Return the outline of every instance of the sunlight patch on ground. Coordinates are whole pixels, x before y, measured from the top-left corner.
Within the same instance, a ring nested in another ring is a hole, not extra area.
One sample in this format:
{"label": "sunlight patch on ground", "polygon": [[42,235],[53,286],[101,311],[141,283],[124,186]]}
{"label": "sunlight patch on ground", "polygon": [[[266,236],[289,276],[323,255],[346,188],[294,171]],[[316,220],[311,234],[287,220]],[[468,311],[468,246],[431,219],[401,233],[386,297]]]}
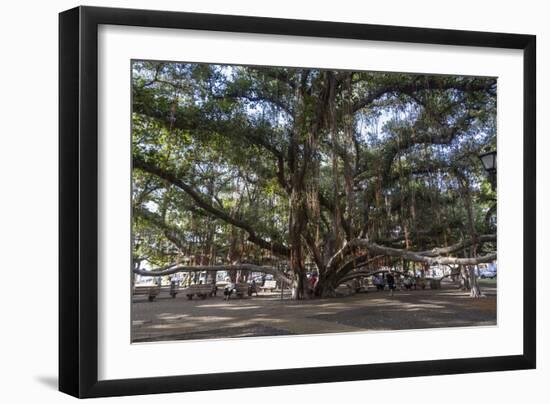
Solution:
{"label": "sunlight patch on ground", "polygon": [[260,309],[263,307],[261,306],[227,306],[222,308],[225,310],[245,310],[256,309]]}

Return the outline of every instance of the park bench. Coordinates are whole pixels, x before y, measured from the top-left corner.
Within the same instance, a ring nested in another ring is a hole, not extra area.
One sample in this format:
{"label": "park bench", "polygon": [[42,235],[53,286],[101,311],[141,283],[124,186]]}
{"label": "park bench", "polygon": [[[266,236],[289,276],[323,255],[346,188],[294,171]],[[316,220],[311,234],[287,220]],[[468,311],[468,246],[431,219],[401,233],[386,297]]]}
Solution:
{"label": "park bench", "polygon": [[156,285],[151,286],[149,285],[135,285],[133,291],[133,295],[136,296],[143,296],[143,295],[147,296],[149,301],[151,302],[155,300],[155,299],[158,295],[160,291],[160,287]]}
{"label": "park bench", "polygon": [[241,298],[246,295],[249,296],[251,296],[252,292],[251,291],[251,287],[246,283],[238,283],[240,284],[236,284],[235,289],[236,295],[240,298]]}
{"label": "park bench", "polygon": [[245,296],[251,296],[252,294],[252,290],[253,290],[252,286],[247,283],[238,283],[240,284],[235,284],[233,289],[232,289],[230,294],[227,294],[227,285],[224,291],[224,295],[226,300],[228,300],[232,294],[234,294],[238,297],[241,298]]}
{"label": "park bench", "polygon": [[276,281],[274,280],[266,280],[263,285],[259,287],[262,291],[268,290],[273,291],[275,288],[276,290]]}
{"label": "park bench", "polygon": [[194,296],[200,297],[198,298],[204,299],[208,296],[211,296],[215,291],[215,285],[209,284],[194,284],[196,285],[191,285],[181,291],[187,296],[190,301]]}
{"label": "park bench", "polygon": [[439,279],[428,278],[416,277],[415,280],[416,288],[420,288],[423,290],[428,286],[432,289],[441,289],[441,280]]}
{"label": "park bench", "polygon": [[423,291],[426,287],[426,278],[423,278],[419,277],[414,279],[416,279],[416,284],[417,288],[420,287]]}
{"label": "park bench", "polygon": [[247,296],[251,296],[252,294],[252,290],[249,284],[247,283],[237,283],[235,286],[235,293],[237,297],[241,298],[246,295]]}
{"label": "park bench", "polygon": [[176,284],[172,283],[170,286],[161,288],[161,292],[163,293],[166,292],[173,298],[175,298],[177,295],[182,289]]}
{"label": "park bench", "polygon": [[170,295],[174,299],[179,291],[178,287],[167,286],[164,286],[160,287],[159,295]]}

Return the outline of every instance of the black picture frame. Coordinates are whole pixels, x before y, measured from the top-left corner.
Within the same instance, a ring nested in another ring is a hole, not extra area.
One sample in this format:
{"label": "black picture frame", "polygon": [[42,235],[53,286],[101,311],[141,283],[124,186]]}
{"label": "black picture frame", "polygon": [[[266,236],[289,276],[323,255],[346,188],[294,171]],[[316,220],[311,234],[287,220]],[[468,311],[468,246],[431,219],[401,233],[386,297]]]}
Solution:
{"label": "black picture frame", "polygon": [[[535,368],[536,364],[536,141],[535,131],[536,107],[536,36],[526,35],[374,25],[174,12],[87,7],[78,7],[59,14],[59,322],[59,390],[80,398],[299,384],[510,370]],[[523,204],[523,354],[519,355],[458,359],[288,369],[98,381],[98,138],[98,28],[99,24],[236,32],[447,45],[455,45],[523,50],[524,69],[523,110]]]}

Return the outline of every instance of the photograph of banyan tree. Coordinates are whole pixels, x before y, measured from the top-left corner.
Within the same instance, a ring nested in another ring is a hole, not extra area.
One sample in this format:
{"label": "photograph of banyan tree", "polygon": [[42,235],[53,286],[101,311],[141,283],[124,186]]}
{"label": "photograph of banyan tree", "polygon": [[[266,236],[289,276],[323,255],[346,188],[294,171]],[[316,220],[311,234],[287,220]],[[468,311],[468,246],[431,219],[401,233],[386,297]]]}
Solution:
{"label": "photograph of banyan tree", "polygon": [[497,79],[492,77],[259,66],[133,60],[131,64],[132,102],[132,342],[144,342],[361,332],[497,325],[497,202],[496,141]]}

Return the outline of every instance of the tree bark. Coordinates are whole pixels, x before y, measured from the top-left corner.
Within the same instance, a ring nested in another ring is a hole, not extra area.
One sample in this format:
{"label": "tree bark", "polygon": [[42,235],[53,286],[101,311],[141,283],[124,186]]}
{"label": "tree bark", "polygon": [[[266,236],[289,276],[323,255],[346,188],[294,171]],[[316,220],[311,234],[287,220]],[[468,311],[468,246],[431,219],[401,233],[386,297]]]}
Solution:
{"label": "tree bark", "polygon": [[470,296],[474,298],[484,297],[484,296],[481,291],[478,281],[478,277],[476,273],[475,266],[470,266],[468,267],[470,282]]}
{"label": "tree bark", "polygon": [[431,265],[443,265],[447,264],[468,265],[476,265],[480,263],[493,262],[497,257],[496,252],[488,254],[487,255],[473,258],[463,258],[439,256],[428,256],[418,252],[381,246],[364,239],[356,239],[347,244],[350,248],[354,246],[366,248],[370,252],[374,254],[390,256],[391,257],[400,257],[415,262],[422,262]]}
{"label": "tree bark", "polygon": [[244,271],[259,272],[273,275],[277,280],[287,285],[292,285],[293,280],[288,278],[283,272],[278,269],[273,267],[263,266],[253,264],[241,263],[242,264],[226,265],[201,265],[197,266],[175,265],[174,264],[161,268],[150,270],[146,270],[135,268],[133,269],[133,273],[143,276],[153,277],[170,275],[175,273],[184,272],[222,271]]}

